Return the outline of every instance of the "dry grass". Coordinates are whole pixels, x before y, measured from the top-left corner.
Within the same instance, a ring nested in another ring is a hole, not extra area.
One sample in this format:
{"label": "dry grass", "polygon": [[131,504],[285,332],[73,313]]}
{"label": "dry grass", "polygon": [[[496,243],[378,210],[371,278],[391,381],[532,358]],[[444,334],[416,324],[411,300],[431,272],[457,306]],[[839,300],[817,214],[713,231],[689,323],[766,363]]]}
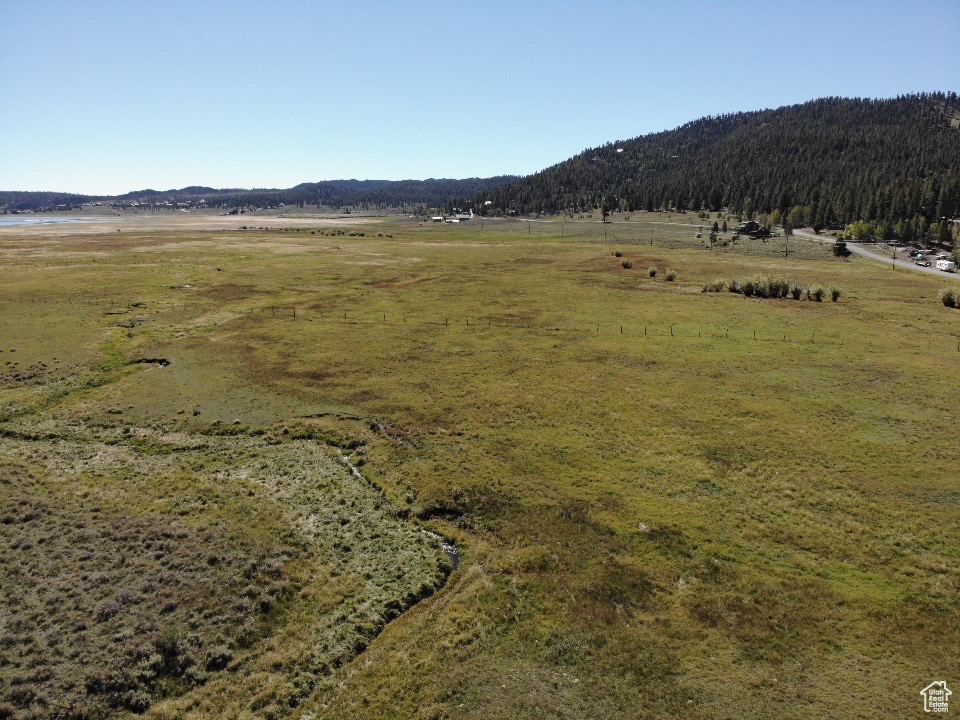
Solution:
{"label": "dry grass", "polygon": [[[955,470],[960,462],[952,387],[960,362],[951,311],[936,300],[938,281],[809,248],[808,256],[772,242],[710,250],[693,244],[689,227],[627,223],[495,223],[449,227],[385,224],[363,238],[247,230],[241,241],[162,232],[100,254],[97,237],[63,238],[66,257],[28,255],[7,268],[8,292],[0,319],[0,363],[13,359],[0,391],[3,427],[39,450],[23,467],[35,474],[67,432],[145,458],[201,458],[207,469],[179,474],[175,505],[165,482],[152,491],[142,477],[125,489],[119,469],[88,483],[134,499],[141,516],[159,519],[184,506],[198,528],[213,504],[235,555],[289,547],[284,600],[266,636],[201,685],[150,710],[157,717],[258,716],[375,717],[825,717],[855,706],[865,716],[915,713],[919,690],[954,667],[960,624],[954,600],[960,588],[955,537],[960,530]],[[405,516],[457,538],[467,554],[445,590],[384,625],[402,606],[443,575],[419,554],[415,525],[399,521],[396,542],[382,540],[385,527]],[[298,458],[315,462],[327,443],[362,444],[363,468],[383,492],[351,501],[351,492],[311,483]],[[798,302],[699,292],[712,279],[757,275],[845,288],[838,303]],[[677,268],[673,284],[625,271],[611,255],[615,247],[638,267]],[[398,573],[382,548],[412,548],[419,572]],[[194,452],[155,452],[170,432],[207,447]],[[366,519],[366,536],[331,535],[343,517]],[[170,366],[127,365],[134,358],[168,358]],[[113,324],[128,315],[144,319],[130,328]],[[356,563],[342,553],[367,548]],[[297,244],[296,254],[271,246]]]}
{"label": "dry grass", "polygon": [[[289,712],[371,640],[390,619],[440,586],[449,568],[434,541],[397,517],[387,501],[331,458],[329,450],[309,424],[266,434],[237,426],[214,425],[205,432],[170,432],[116,423],[116,409],[87,434],[72,427],[65,436],[25,429],[0,440],[0,496],[6,509],[0,518],[0,544],[8,565],[0,583],[0,597],[17,599],[5,607],[0,647],[0,696],[17,708],[17,717],[102,717],[126,710],[140,713],[167,696],[183,696],[184,707],[207,708],[206,714],[250,708],[254,691],[262,714],[278,704]],[[284,667],[296,690],[285,684],[269,690],[261,681],[267,667]],[[312,661],[305,665],[296,658],[309,647]],[[229,670],[228,692],[219,676]],[[249,694],[234,694],[246,682]]]}

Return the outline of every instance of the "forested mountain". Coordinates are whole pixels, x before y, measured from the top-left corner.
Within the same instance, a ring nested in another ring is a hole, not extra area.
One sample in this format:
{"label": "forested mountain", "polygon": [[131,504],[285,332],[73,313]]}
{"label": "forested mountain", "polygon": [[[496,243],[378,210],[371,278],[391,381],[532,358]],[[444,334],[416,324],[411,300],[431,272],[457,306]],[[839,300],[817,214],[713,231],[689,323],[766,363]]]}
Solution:
{"label": "forested mountain", "polygon": [[594,148],[519,181],[478,194],[473,201],[479,207],[488,199],[487,213],[575,212],[597,208],[631,211],[664,208],[717,210],[726,207],[737,212],[774,214],[792,223],[839,227],[857,220],[875,223],[885,233],[906,234],[960,214],[960,101],[955,93],[929,93],[884,100],[828,98],[776,109],[703,118],[671,130]]}
{"label": "forested mountain", "polygon": [[794,226],[842,227],[857,221],[860,231],[876,237],[914,238],[950,235],[945,218],[960,217],[960,101],[954,92],[914,94],[886,100],[827,98],[782,108],[701,118],[676,129],[597,147],[528,177],[408,180],[344,180],[306,183],[287,189],[220,189],[198,186],[166,191],[145,190],[104,198],[58,193],[0,192],[0,210],[66,209],[94,199],[121,204],[187,204],[226,209],[319,205],[334,209],[423,211],[432,207],[471,206],[490,214],[579,212],[595,209],[633,211],[659,208],[728,210]]}
{"label": "forested mountain", "polygon": [[150,189],[133,191],[117,196],[98,197],[60,193],[22,192],[0,192],[0,210],[15,211],[46,209],[70,209],[82,203],[94,200],[121,205],[171,203],[198,204],[201,200],[206,207],[222,208],[273,207],[280,205],[319,205],[331,208],[348,208],[364,210],[408,209],[443,207],[456,197],[467,197],[517,179],[514,175],[489,178],[407,180],[399,181],[375,180],[337,180],[301,184],[289,189],[217,189],[200,186],[192,186],[176,190],[159,191]]}
{"label": "forested mountain", "polygon": [[0,191],[0,210],[34,210],[42,207],[52,209],[71,209],[91,200],[91,196],[67,193],[51,192],[5,191]]}

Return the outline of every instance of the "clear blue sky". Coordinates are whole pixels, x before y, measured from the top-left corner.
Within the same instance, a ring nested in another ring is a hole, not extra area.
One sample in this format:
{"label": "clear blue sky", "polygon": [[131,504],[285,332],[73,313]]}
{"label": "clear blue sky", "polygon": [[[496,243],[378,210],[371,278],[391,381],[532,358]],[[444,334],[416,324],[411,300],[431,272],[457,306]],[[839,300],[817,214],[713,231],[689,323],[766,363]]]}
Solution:
{"label": "clear blue sky", "polygon": [[749,2],[644,1],[443,3],[424,0],[149,2],[0,0],[0,189],[112,193],[145,188],[166,189],[198,184],[219,187],[288,187],[301,182],[340,178],[391,179],[529,174],[595,145],[674,127],[704,115],[781,106],[824,96],[888,97],[918,91],[960,91],[960,0]]}

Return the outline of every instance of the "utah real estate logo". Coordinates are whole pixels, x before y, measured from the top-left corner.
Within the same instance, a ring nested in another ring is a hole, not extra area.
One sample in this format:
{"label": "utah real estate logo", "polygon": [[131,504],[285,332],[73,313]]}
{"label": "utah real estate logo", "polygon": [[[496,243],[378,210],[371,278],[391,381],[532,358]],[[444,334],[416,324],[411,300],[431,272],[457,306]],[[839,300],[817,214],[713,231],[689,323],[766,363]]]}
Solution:
{"label": "utah real estate logo", "polygon": [[930,713],[944,713],[948,711],[949,697],[952,693],[947,687],[946,682],[941,680],[933,682],[920,692],[924,697],[924,711]]}

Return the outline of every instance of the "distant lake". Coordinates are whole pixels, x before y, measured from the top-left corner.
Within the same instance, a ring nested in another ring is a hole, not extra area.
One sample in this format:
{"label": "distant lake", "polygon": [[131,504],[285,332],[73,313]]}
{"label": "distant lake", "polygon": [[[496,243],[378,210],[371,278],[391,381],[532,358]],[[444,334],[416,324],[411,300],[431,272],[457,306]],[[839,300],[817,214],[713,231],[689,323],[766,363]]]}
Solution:
{"label": "distant lake", "polygon": [[14,215],[0,215],[0,227],[20,225],[31,225],[73,223],[96,222],[109,221],[114,216],[89,216],[85,217],[75,216],[48,216],[29,214],[18,214]]}

